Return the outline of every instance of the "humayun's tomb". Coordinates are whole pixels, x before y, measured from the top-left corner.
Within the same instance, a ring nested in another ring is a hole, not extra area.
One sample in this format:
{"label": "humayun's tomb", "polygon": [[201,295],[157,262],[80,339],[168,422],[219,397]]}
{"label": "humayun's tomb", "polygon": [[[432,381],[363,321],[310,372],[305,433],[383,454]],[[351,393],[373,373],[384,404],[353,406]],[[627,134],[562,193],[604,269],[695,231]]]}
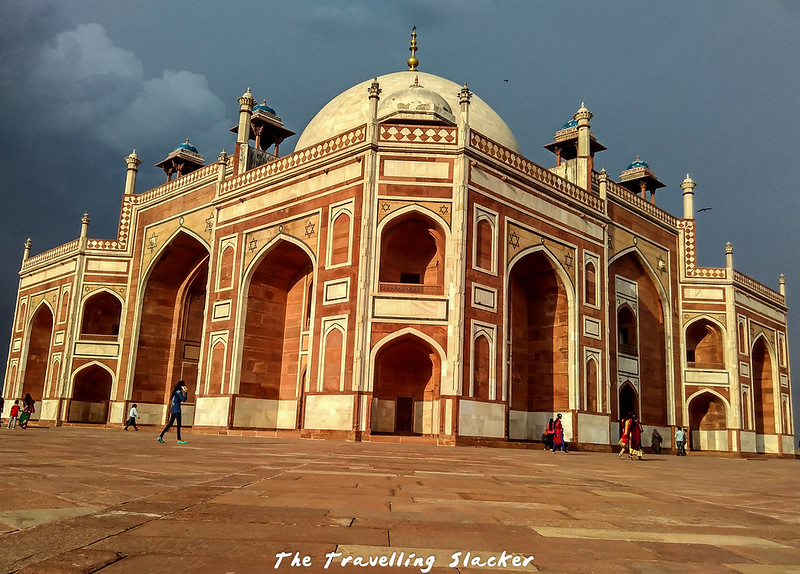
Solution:
{"label": "humayun's tomb", "polygon": [[190,384],[183,420],[197,432],[294,436],[356,440],[423,440],[448,445],[539,441],[548,418],[560,411],[579,448],[608,449],[618,441],[620,415],[638,413],[648,436],[657,427],[670,449],[676,425],[688,427],[693,450],[792,454],[793,440],[784,278],[777,292],[735,270],[729,244],[724,268],[696,266],[695,184],[688,176],[682,181],[683,214],[676,218],[656,205],[656,191],[665,186],[639,157],[616,177],[596,169],[595,156],[605,149],[589,128],[593,115],[583,104],[545,147],[554,154],[550,168],[524,158],[510,129],[491,107],[465,86],[417,70],[415,34],[408,69],[362,82],[332,99],[301,132],[292,154],[279,154],[292,132],[265,102],[259,105],[249,89],[240,99],[234,151],[208,162],[187,140],[157,164],[166,174],[165,184],[144,192],[135,189],[140,157],[129,154],[117,238],[90,239],[86,215],[78,239],[34,256],[26,243],[6,373],[5,409],[28,392],[36,399],[39,424],[123,424],[128,407],[137,402],[142,424],[164,425],[170,389],[179,378]]}

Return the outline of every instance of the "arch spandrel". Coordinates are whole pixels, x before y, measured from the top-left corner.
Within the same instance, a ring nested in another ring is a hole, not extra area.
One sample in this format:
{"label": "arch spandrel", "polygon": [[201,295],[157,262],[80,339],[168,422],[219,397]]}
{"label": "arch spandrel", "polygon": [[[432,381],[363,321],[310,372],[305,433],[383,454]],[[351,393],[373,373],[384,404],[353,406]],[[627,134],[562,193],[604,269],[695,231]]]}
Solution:
{"label": "arch spandrel", "polygon": [[682,325],[684,329],[697,320],[706,319],[717,324],[722,329],[724,334],[727,331],[726,326],[726,315],[723,313],[695,312],[684,312],[682,315]]}
{"label": "arch spandrel", "polygon": [[576,262],[577,258],[575,247],[564,244],[553,238],[515,223],[508,223],[506,237],[506,255],[509,268],[513,265],[513,261],[519,258],[521,254],[534,250],[544,250],[551,261],[570,280],[569,291],[576,284],[577,278]]}
{"label": "arch spandrel", "polygon": [[44,304],[48,306],[55,319],[56,315],[56,307],[58,299],[58,287],[32,296],[30,298],[28,306],[27,320],[29,321],[36,313],[39,309],[40,305]]}
{"label": "arch spandrel", "polygon": [[429,216],[434,215],[443,221],[448,229],[452,226],[452,207],[450,202],[418,201],[407,201],[383,199],[379,201],[377,223],[381,223],[385,219],[390,216],[394,216],[399,211],[410,206],[415,206],[422,209],[420,210],[423,214],[426,209]]}
{"label": "arch spandrel", "polygon": [[125,303],[127,287],[123,285],[84,285],[82,296],[82,303],[84,303],[91,297],[101,292],[106,292],[117,298],[120,302]]}
{"label": "arch spandrel", "polygon": [[182,232],[196,239],[206,247],[207,251],[211,252],[211,242],[213,234],[214,213],[203,210],[175,217],[159,224],[147,227],[144,242],[140,269],[148,269],[154,260],[158,258],[165,246],[169,245],[178,234]]}
{"label": "arch spandrel", "polygon": [[314,262],[318,261],[319,249],[319,243],[320,215],[318,211],[292,220],[275,224],[246,233],[244,237],[244,268],[249,269],[254,260],[262,255],[264,246],[273,244],[279,236],[291,242],[301,244],[304,249],[310,253]]}
{"label": "arch spandrel", "polygon": [[750,330],[751,352],[757,338],[762,337],[766,340],[768,349],[769,349],[772,359],[775,360],[775,350],[777,349],[775,331],[767,328],[753,321],[750,321]]}
{"label": "arch spandrel", "polygon": [[610,227],[608,231],[608,256],[609,264],[618,258],[630,252],[634,251],[649,269],[651,277],[655,280],[664,291],[668,291],[670,259],[670,255],[668,251],[644,239],[634,235],[627,230],[616,227]]}

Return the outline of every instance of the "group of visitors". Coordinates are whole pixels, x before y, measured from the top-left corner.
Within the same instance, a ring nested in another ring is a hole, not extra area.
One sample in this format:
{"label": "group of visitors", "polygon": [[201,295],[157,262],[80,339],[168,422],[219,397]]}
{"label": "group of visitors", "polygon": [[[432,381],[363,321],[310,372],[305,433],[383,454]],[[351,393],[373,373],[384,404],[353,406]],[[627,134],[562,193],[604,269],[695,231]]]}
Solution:
{"label": "group of visitors", "polygon": [[[643,460],[643,448],[641,442],[642,435],[644,430],[636,414],[629,413],[626,418],[621,421],[621,437],[618,444],[622,447],[619,454],[620,458],[624,458],[626,451],[630,459],[634,459]],[[676,452],[677,456],[687,456],[686,449],[686,445],[688,438],[688,428],[676,427],[675,436]],[[661,446],[663,439],[657,428],[653,428],[651,438],[651,447],[654,454],[661,454]]]}
{"label": "group of visitors", "polygon": [[[181,403],[186,401],[188,397],[188,390],[184,381],[180,380],[173,389],[170,399],[170,418],[168,423],[157,438],[158,443],[165,443],[163,437],[175,423],[176,427],[178,444],[188,444],[181,437],[181,424],[182,420],[181,413]],[[137,431],[139,430],[135,420],[140,418],[137,409],[137,405],[135,402],[130,408],[124,428],[126,432],[131,425]]]}
{"label": "group of visitors", "polygon": [[557,450],[561,450],[565,453],[568,453],[568,445],[572,440],[571,425],[564,426],[562,423],[562,414],[558,413],[555,419],[550,418],[542,438],[544,445],[544,450],[551,450],[554,454]]}
{"label": "group of visitors", "polygon": [[[186,401],[188,397],[188,388],[182,379],[174,386],[170,400],[170,419],[157,439],[159,443],[164,443],[163,437],[175,423],[176,426],[178,444],[187,444],[181,437],[181,403]],[[14,429],[18,426],[23,429],[27,429],[29,418],[35,411],[35,400],[27,392],[20,407],[19,400],[15,400],[9,413],[8,429]],[[137,431],[139,430],[135,420],[140,418],[137,409],[137,404],[131,406],[124,428],[126,432],[131,425]],[[4,407],[4,399],[0,396],[0,416]]]}
{"label": "group of visitors", "polygon": [[[21,406],[18,399],[14,401],[9,413],[9,419],[7,425],[7,429],[14,430],[18,426],[23,429],[27,429],[29,420],[32,414],[35,413],[35,401],[29,393],[26,393]],[[4,407],[4,399],[0,396],[0,415]],[[0,418],[0,425],[3,423]]]}

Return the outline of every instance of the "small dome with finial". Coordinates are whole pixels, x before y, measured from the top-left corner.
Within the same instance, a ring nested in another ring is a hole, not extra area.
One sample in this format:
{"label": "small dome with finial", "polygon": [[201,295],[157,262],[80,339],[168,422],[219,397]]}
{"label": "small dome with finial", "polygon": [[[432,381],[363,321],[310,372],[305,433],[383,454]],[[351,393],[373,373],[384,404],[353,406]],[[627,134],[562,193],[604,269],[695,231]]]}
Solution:
{"label": "small dome with finial", "polygon": [[630,170],[640,168],[648,168],[650,167],[646,162],[642,161],[638,155],[637,154],[636,160],[627,166],[626,170]]}
{"label": "small dome with finial", "polygon": [[174,149],[179,150],[185,150],[196,154],[200,154],[199,153],[196,147],[190,144],[189,138],[187,138],[185,142],[179,145]]}
{"label": "small dome with finial", "polygon": [[265,98],[262,103],[258,104],[253,107],[253,112],[259,111],[263,111],[272,115],[277,115],[275,110],[267,105]]}

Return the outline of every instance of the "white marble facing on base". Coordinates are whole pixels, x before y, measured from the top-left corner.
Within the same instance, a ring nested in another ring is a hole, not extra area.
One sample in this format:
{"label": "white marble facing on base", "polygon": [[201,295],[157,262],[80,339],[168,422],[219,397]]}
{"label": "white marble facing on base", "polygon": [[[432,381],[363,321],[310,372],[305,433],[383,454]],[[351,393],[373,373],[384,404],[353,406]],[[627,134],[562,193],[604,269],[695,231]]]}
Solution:
{"label": "white marble facing on base", "polygon": [[611,435],[608,415],[596,415],[592,414],[578,413],[578,430],[577,441],[584,444],[598,444],[607,445],[611,443]]}
{"label": "white marble facing on base", "polygon": [[233,426],[237,428],[296,429],[297,400],[282,400],[258,399],[238,397],[235,404]]}
{"label": "white marble facing on base", "polygon": [[308,429],[331,430],[341,430],[348,431],[353,429],[354,397],[349,395],[310,395],[306,397],[304,428]]}
{"label": "white marble facing on base", "polygon": [[194,424],[198,426],[227,427],[227,422],[230,403],[230,397],[223,396],[221,397],[197,397],[195,407],[195,419]]}
{"label": "white marble facing on base", "polygon": [[504,437],[505,419],[505,404],[493,403],[462,399],[459,403],[459,436],[470,436],[500,438]]}

